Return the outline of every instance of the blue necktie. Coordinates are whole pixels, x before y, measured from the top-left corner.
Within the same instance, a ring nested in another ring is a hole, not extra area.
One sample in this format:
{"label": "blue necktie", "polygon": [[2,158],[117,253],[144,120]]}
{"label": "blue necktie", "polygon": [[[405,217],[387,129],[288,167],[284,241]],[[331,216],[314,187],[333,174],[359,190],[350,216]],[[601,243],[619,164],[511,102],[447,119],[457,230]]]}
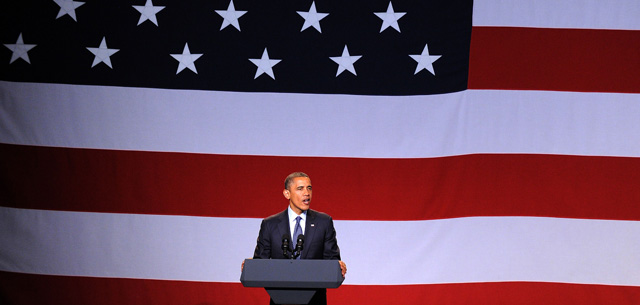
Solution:
{"label": "blue necktie", "polygon": [[[294,246],[295,247],[299,235],[302,234],[302,229],[300,225],[301,216],[297,216],[295,220],[296,220],[296,223],[293,236],[293,240],[292,242]],[[300,256],[298,256],[297,259],[300,259]]]}

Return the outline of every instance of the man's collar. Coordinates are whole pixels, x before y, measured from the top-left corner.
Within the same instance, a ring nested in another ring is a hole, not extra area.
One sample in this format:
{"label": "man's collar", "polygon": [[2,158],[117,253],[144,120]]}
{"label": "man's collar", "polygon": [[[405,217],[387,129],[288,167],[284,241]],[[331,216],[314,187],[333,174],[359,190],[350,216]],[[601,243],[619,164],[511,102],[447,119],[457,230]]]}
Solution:
{"label": "man's collar", "polygon": [[[292,210],[290,206],[288,206],[287,209],[289,221],[292,221],[292,219],[295,219],[298,215]],[[307,212],[308,211],[302,211],[302,212],[299,216],[304,220],[306,220]]]}

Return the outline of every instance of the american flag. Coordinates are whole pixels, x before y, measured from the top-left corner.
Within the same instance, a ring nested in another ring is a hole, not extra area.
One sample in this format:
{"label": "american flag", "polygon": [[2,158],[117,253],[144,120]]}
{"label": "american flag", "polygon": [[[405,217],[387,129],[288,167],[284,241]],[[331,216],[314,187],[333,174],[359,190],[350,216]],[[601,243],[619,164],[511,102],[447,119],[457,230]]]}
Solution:
{"label": "american flag", "polygon": [[640,3],[634,0],[442,1],[231,1],[52,1],[7,2],[0,12],[0,286],[2,304],[265,304],[269,297],[263,289],[245,288],[239,283],[241,261],[252,254],[261,219],[287,207],[281,192],[283,178],[292,171],[308,172],[315,187],[312,208],[333,215],[343,259],[350,268],[343,286],[327,292],[330,304],[637,304],[640,299],[640,187]]}

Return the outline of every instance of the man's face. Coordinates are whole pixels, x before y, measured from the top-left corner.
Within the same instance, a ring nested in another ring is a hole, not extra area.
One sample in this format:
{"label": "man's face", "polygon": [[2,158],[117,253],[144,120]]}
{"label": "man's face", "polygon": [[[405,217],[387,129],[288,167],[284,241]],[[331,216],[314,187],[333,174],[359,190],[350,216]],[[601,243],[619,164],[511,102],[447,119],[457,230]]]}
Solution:
{"label": "man's face", "polygon": [[290,206],[293,211],[298,215],[305,211],[309,209],[312,195],[312,187],[310,179],[305,177],[298,177],[293,179],[292,183],[289,185],[289,189],[284,189],[283,194],[289,201]]}

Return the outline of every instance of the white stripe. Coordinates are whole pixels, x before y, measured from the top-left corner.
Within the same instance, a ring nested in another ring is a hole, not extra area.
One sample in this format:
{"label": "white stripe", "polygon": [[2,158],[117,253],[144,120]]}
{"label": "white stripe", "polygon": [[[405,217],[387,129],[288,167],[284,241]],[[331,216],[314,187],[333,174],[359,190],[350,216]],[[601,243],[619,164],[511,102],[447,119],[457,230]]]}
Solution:
{"label": "white stripe", "polygon": [[260,219],[243,219],[125,214],[46,211],[42,210],[26,210],[0,207],[0,270],[27,273],[80,276],[231,282],[239,281],[242,258],[252,256],[260,223]]}
{"label": "white stripe", "polygon": [[[472,217],[454,219],[423,221],[335,221],[342,257],[348,265],[349,271],[345,284],[413,284],[524,281],[640,286],[640,278],[636,275],[640,267],[640,222],[526,217]],[[260,219],[250,219],[67,212],[0,208],[0,270],[29,273],[81,276],[227,282],[239,282],[241,260],[252,255]]]}
{"label": "white stripe", "polygon": [[602,29],[633,30],[640,30],[640,1],[635,0],[506,0],[474,0],[473,21],[473,26],[499,26],[524,27],[559,28]]}
{"label": "white stripe", "polygon": [[[162,151],[244,155],[307,156],[385,158],[408,158],[433,157],[479,153],[527,153],[640,157],[640,94],[531,91],[475,90],[435,96],[405,96],[401,97],[336,95],[249,93],[134,88],[0,82],[0,142],[27,145],[125,150]],[[298,145],[289,145],[295,129],[295,136],[305,139]]]}

